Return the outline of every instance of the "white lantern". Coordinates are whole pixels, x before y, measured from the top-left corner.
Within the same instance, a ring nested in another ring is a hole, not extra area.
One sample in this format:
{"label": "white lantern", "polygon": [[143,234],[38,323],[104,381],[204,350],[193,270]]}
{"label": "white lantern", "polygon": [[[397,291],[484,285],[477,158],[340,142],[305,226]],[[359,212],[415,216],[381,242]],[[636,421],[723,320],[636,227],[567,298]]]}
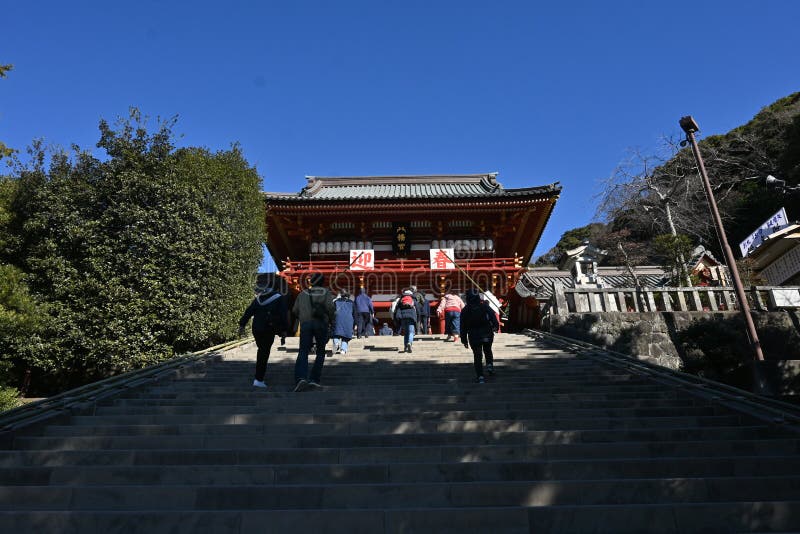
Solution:
{"label": "white lantern", "polygon": [[317,242],[312,242],[311,245],[311,253],[314,254],[318,253],[319,247]]}
{"label": "white lantern", "polygon": [[470,241],[470,249],[474,251],[475,250],[477,250],[477,241],[473,239],[473,240]]}
{"label": "white lantern", "polygon": [[494,250],[494,244],[492,239],[487,239],[486,242],[486,248],[491,251]]}
{"label": "white lantern", "polygon": [[358,243],[357,241],[357,249],[362,250],[364,249],[364,243],[363,241],[359,241]]}
{"label": "white lantern", "polygon": [[341,253],[342,249],[341,244],[341,242],[334,242],[334,248],[333,252],[337,253]]}
{"label": "white lantern", "polygon": [[439,241],[437,240],[433,240],[431,243],[431,248],[434,249],[439,249]]}
{"label": "white lantern", "polygon": [[329,253],[333,253],[334,251],[334,246],[333,242],[326,242],[326,252]]}
{"label": "white lantern", "polygon": [[368,249],[366,250],[372,249],[372,243],[369,241],[368,241],[364,243],[364,249]]}
{"label": "white lantern", "polygon": [[487,250],[486,249],[486,242],[484,239],[480,239],[477,243],[478,250],[483,251]]}
{"label": "white lantern", "polygon": [[454,246],[455,242],[452,240],[447,240],[447,247],[444,248],[454,248]]}
{"label": "white lantern", "polygon": [[350,250],[354,250],[357,248],[357,244],[355,241],[351,241],[350,240],[349,245]]}

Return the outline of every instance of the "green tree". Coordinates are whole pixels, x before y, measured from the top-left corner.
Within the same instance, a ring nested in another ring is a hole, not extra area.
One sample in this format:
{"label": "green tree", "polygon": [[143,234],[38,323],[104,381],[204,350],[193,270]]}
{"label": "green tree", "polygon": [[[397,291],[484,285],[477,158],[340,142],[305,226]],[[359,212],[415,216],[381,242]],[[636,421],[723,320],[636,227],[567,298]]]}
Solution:
{"label": "green tree", "polygon": [[[8,156],[12,155],[14,151],[6,146],[1,140],[0,143],[0,160]],[[9,64],[0,65],[0,78],[6,78],[8,72],[13,69],[13,65]]]}
{"label": "green tree", "polygon": [[692,250],[692,243],[689,237],[682,234],[675,235],[671,234],[663,234],[655,237],[654,242],[654,249],[661,259],[664,269],[671,274],[672,281],[673,285],[683,285],[688,278],[686,259],[690,257]]}
{"label": "green tree", "polygon": [[19,381],[19,377],[13,375],[14,359],[30,355],[35,351],[38,339],[38,308],[29,294],[21,271],[10,265],[0,264],[0,411],[15,407],[18,403],[19,391],[11,384]]}
{"label": "green tree", "polygon": [[130,116],[113,127],[101,120],[99,145],[109,157],[102,161],[76,148],[72,158],[63,153],[54,154],[46,168],[41,147],[33,149],[32,163],[18,169],[18,192],[14,206],[22,267],[30,276],[31,289],[46,305],[42,350],[21,362],[37,370],[33,386],[53,391],[161,361],[181,352],[198,349],[235,336],[238,315],[249,301],[256,270],[261,261],[263,237],[263,205],[258,174],[245,160],[236,144],[230,150],[215,152],[202,148],[174,149],[172,130],[175,120],[162,121],[151,134],[138,110],[132,110]]}
{"label": "green tree", "polygon": [[566,251],[577,247],[587,240],[594,243],[606,233],[606,226],[602,223],[595,222],[582,227],[572,229],[563,233],[556,245],[536,260],[535,265],[554,265],[558,263],[563,255]]}

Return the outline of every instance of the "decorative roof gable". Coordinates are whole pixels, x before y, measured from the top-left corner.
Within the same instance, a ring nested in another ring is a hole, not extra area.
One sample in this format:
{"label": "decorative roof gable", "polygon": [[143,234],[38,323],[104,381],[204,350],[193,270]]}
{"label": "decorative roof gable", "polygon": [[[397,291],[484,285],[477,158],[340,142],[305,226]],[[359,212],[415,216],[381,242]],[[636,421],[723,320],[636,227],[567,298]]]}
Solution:
{"label": "decorative roof gable", "polygon": [[337,177],[323,177],[307,176],[307,185],[296,195],[284,193],[266,193],[267,198],[286,200],[309,201],[391,199],[471,198],[493,198],[513,196],[527,196],[533,194],[550,194],[559,192],[561,188],[557,183],[538,187],[511,189],[505,189],[497,180],[497,173],[456,175],[391,176]]}

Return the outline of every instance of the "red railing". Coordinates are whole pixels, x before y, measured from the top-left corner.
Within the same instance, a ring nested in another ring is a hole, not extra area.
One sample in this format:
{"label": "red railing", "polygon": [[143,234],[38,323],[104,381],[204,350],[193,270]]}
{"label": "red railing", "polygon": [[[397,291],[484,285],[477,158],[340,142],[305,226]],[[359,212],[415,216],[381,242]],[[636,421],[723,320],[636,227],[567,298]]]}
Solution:
{"label": "red railing", "polygon": [[[283,262],[283,270],[280,275],[298,275],[306,273],[318,272],[326,274],[350,271],[350,272],[405,273],[427,271],[439,273],[445,273],[452,272],[452,269],[431,269],[429,260],[421,259],[390,259],[386,260],[375,260],[374,269],[366,270],[359,269],[355,270],[350,268],[350,262],[346,260],[329,260],[287,261]],[[477,271],[500,271],[508,273],[514,273],[522,270],[521,259],[516,257],[508,258],[480,258],[465,260],[456,260],[457,266],[468,272]]]}

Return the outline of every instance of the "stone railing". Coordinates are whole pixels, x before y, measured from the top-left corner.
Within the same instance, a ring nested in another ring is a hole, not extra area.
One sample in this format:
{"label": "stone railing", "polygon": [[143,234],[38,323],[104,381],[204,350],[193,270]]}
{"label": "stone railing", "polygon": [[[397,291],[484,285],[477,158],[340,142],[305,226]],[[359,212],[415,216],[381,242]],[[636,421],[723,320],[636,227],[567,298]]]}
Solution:
{"label": "stone railing", "polygon": [[[698,312],[735,311],[739,309],[735,291],[733,287],[690,287],[632,288],[566,288],[556,282],[550,304],[550,313],[556,315],[566,315],[570,313],[591,313],[614,312],[630,313],[671,311]],[[760,311],[768,311],[800,307],[800,287],[775,287],[753,286],[745,290],[750,309]]]}

